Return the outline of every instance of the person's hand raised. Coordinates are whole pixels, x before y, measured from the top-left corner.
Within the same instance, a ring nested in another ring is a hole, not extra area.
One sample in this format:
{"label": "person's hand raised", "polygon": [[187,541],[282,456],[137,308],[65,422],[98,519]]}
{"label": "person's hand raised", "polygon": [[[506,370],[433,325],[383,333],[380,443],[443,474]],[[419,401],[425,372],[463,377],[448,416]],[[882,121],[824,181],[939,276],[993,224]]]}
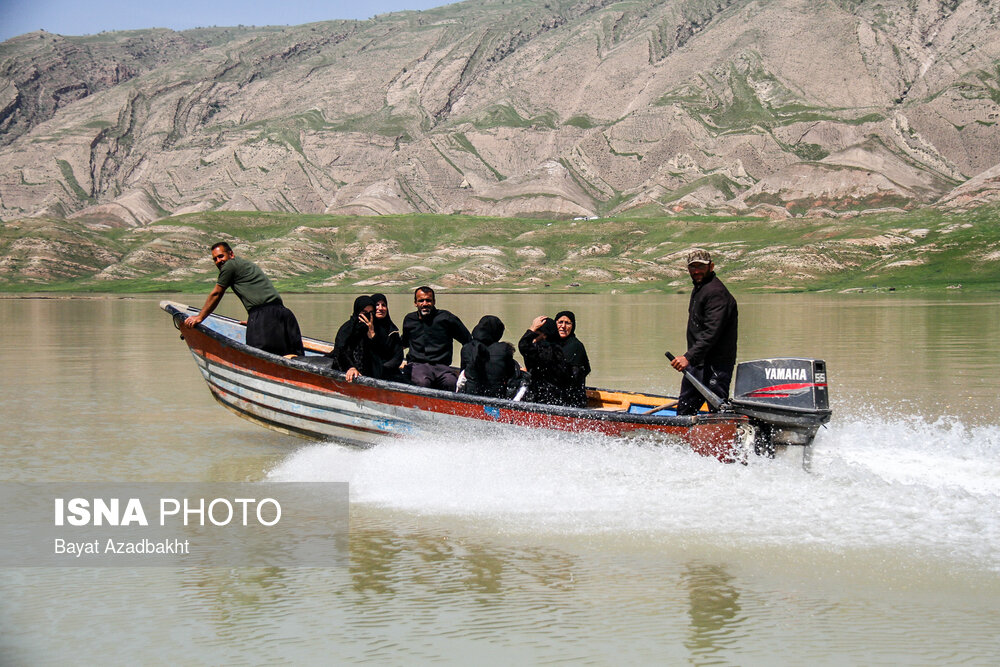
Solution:
{"label": "person's hand raised", "polygon": [[358,315],[360,321],[368,327],[367,336],[369,339],[373,339],[375,337],[374,322],[374,316],[369,316],[363,312]]}

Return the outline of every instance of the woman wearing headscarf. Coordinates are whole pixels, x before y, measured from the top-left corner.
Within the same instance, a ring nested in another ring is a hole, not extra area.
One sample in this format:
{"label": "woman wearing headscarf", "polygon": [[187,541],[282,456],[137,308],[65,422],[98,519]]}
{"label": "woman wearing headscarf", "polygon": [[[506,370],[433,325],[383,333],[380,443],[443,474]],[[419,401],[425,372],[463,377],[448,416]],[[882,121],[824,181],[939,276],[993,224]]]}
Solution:
{"label": "woman wearing headscarf", "polygon": [[569,366],[571,381],[568,396],[569,406],[587,408],[586,377],[591,372],[591,368],[585,347],[576,336],[576,317],[572,311],[565,310],[556,314],[555,321],[564,355],[566,361]]}
{"label": "woman wearing headscarf", "polygon": [[558,405],[569,405],[569,393],[571,378],[569,366],[566,362],[562,346],[559,341],[559,333],[554,320],[544,316],[538,316],[519,341],[518,348],[525,361],[525,365],[530,375],[528,387],[528,401]]}
{"label": "woman wearing headscarf", "polygon": [[503,322],[496,316],[488,315],[482,317],[471,333],[473,339],[461,348],[461,365],[465,380],[460,391],[464,393],[473,394],[496,398],[506,398],[508,393],[508,382],[516,377],[519,370],[513,358],[514,349],[512,344],[500,341],[505,329]]}
{"label": "woman wearing headscarf", "polygon": [[375,305],[374,332],[374,350],[379,359],[382,366],[382,380],[403,381],[403,377],[400,369],[404,355],[400,332],[397,326],[393,322],[389,313],[387,298],[384,294],[377,293],[370,296]]}
{"label": "woman wearing headscarf", "polygon": [[375,352],[373,340],[375,336],[374,321],[375,305],[370,296],[360,296],[355,299],[353,314],[338,330],[333,351],[326,355],[334,358],[334,367],[345,372],[347,381],[352,382],[360,375],[378,378],[382,377],[382,364]]}

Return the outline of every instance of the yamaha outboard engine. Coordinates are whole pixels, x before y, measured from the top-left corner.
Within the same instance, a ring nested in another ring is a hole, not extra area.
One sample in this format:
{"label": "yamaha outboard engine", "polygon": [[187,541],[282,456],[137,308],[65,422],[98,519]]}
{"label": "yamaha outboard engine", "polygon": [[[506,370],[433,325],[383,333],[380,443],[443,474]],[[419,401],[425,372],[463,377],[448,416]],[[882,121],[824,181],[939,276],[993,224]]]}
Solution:
{"label": "yamaha outboard engine", "polygon": [[758,435],[756,445],[759,454],[773,455],[776,445],[810,445],[819,427],[830,420],[830,413],[825,361],[805,358],[773,358],[740,363],[736,370],[733,396],[731,406],[735,412],[746,415],[757,428]]}

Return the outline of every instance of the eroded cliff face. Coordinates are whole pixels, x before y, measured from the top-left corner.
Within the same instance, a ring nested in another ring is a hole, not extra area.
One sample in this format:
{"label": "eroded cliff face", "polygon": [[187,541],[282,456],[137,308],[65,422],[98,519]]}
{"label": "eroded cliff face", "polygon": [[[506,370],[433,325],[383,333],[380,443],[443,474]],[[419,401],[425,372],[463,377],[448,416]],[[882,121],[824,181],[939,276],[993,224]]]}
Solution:
{"label": "eroded cliff face", "polygon": [[781,0],[569,1],[485,0],[355,22],[326,22],[284,29],[231,28],[172,33],[164,30],[70,38],[34,33],[0,44],[0,218],[68,217],[91,228],[147,225],[168,215],[207,210],[372,214],[426,212],[505,216],[590,217],[641,208],[652,212],[707,211],[762,213],[775,217],[855,214],[864,210],[942,205],[955,208],[997,199],[995,168],[1000,162],[1000,4],[978,0],[889,0],[882,2]]}

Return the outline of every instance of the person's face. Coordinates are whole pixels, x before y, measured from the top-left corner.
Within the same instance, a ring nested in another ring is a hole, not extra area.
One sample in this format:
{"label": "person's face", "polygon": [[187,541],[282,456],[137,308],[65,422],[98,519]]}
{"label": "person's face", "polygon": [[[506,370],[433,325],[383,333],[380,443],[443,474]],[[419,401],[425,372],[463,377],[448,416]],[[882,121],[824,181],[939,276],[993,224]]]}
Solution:
{"label": "person's face", "polygon": [[688,270],[691,277],[695,284],[700,284],[714,267],[714,263],[710,263],[706,264],[702,263],[694,263],[688,265]]}
{"label": "person's face", "polygon": [[573,324],[571,319],[564,315],[556,319],[556,324],[560,338],[566,338],[573,332]]}
{"label": "person's face", "polygon": [[364,316],[364,320],[371,321],[375,309],[371,306],[366,306],[359,314],[359,320],[362,315]]}
{"label": "person's face", "polygon": [[429,315],[434,310],[435,304],[435,298],[434,294],[430,292],[418,291],[415,296],[415,304],[418,311],[421,316]]}
{"label": "person's face", "polygon": [[375,317],[379,319],[385,319],[388,315],[388,310],[387,303],[381,300],[376,303],[374,311]]}
{"label": "person's face", "polygon": [[231,251],[227,252],[223,247],[217,247],[211,250],[211,256],[217,268],[221,269],[225,262],[234,257],[234,253]]}

